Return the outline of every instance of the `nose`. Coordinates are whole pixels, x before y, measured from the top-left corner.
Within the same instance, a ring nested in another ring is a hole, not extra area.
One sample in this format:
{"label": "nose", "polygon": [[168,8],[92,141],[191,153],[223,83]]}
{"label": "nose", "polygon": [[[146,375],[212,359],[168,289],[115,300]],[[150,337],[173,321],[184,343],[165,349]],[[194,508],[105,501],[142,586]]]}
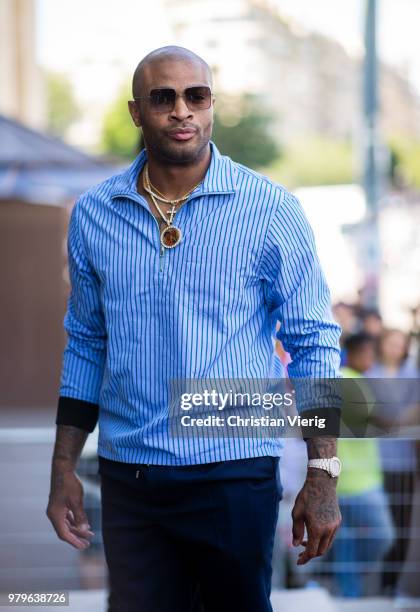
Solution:
{"label": "nose", "polygon": [[187,118],[192,116],[192,113],[188,107],[184,98],[182,95],[177,95],[175,102],[174,108],[170,116],[179,120],[184,120]]}

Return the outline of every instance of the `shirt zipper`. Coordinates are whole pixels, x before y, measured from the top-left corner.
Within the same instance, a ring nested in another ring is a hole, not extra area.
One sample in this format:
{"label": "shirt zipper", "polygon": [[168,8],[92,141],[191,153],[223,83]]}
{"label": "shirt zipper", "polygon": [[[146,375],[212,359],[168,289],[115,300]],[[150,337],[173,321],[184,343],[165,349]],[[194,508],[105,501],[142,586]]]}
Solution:
{"label": "shirt zipper", "polygon": [[159,253],[159,270],[162,275],[164,271],[164,263],[165,249],[163,245],[161,244],[160,239],[160,226],[158,221],[154,215],[150,212],[156,224],[158,229],[159,249],[160,249]]}
{"label": "shirt zipper", "polygon": [[[163,274],[164,272],[164,264],[165,252],[166,250],[164,246],[160,243],[160,273]],[[176,217],[181,209],[190,199],[189,197],[189,199],[182,203],[174,215],[173,220],[173,225],[176,218]],[[158,226],[159,238],[159,243],[160,241],[160,228],[158,220],[152,215],[156,222]]]}
{"label": "shirt zipper", "polygon": [[[164,267],[165,251],[166,251],[165,247],[161,244],[160,239],[161,232],[159,222],[150,210],[151,209],[147,206],[149,212],[153,218],[157,226],[158,230],[159,244],[160,248],[159,261],[159,270],[162,275],[164,272]],[[183,202],[176,212],[173,218],[173,222],[181,209],[186,203],[190,201],[191,197],[190,197],[184,202]],[[139,194],[143,199],[145,198]]]}
{"label": "shirt zipper", "polygon": [[164,270],[164,265],[165,249],[163,245],[160,245],[160,273],[163,274]]}

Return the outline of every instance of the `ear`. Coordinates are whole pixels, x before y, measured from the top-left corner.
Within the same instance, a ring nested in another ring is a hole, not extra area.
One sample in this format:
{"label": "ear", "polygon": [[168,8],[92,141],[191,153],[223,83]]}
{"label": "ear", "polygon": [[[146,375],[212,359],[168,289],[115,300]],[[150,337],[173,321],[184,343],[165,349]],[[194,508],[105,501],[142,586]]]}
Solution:
{"label": "ear", "polygon": [[133,122],[134,123],[136,127],[141,127],[141,117],[140,112],[138,106],[136,102],[132,100],[131,100],[129,101],[128,102],[128,109],[132,118]]}

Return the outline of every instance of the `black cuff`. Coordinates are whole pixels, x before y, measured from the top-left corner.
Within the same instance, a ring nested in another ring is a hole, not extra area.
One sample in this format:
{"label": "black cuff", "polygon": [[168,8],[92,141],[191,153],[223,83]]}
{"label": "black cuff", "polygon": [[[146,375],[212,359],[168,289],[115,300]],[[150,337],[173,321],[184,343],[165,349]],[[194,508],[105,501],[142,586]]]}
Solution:
{"label": "black cuff", "polygon": [[303,419],[310,419],[316,417],[315,421],[312,421],[312,425],[301,425],[302,437],[304,441],[311,438],[325,436],[339,438],[340,436],[340,424],[341,410],[337,408],[320,408],[316,409],[303,411],[298,415]]}
{"label": "black cuff", "polygon": [[75,398],[60,396],[58,402],[56,421],[55,420],[56,425],[62,425],[73,426],[91,433],[95,428],[98,420],[99,412],[99,408],[98,404]]}

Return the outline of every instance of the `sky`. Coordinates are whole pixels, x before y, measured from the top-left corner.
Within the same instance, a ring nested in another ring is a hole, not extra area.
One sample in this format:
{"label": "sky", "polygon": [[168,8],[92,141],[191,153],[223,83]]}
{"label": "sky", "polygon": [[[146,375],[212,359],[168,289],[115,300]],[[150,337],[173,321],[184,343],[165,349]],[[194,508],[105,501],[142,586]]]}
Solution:
{"label": "sky", "polygon": [[128,58],[141,59],[142,54],[165,43],[171,35],[163,10],[163,6],[161,0],[35,0],[37,8],[37,22],[36,26],[38,35],[37,56],[41,64],[56,68],[65,68],[76,62],[94,57],[98,60],[102,57],[106,62],[113,58],[116,63],[127,63]]}

